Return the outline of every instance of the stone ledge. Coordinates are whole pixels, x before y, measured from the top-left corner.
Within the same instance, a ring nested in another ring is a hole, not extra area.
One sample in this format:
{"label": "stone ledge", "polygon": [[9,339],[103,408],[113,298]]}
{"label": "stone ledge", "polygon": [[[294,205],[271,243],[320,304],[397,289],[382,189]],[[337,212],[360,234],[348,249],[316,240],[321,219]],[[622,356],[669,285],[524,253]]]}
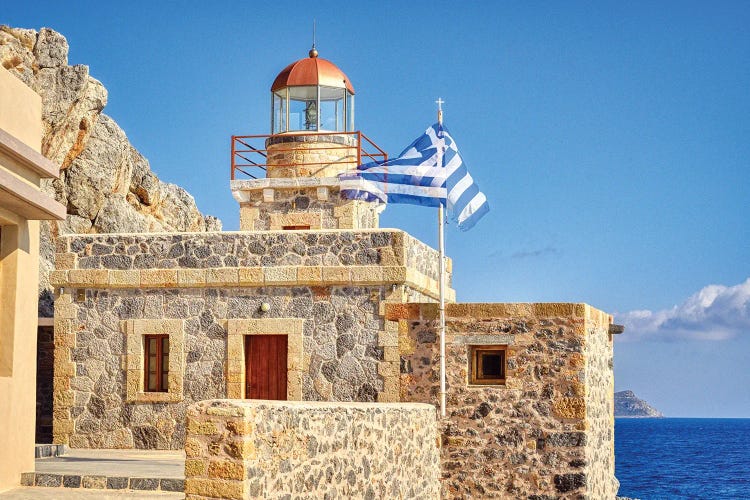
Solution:
{"label": "stone ledge", "polygon": [[[362,286],[404,284],[429,297],[436,298],[439,290],[437,281],[412,268],[405,266],[391,266],[371,265],[367,266],[280,266],[258,267],[230,267],[199,269],[150,269],[134,270],[88,269],[57,270],[50,272],[49,278],[52,285],[59,288],[100,288],[105,289],[138,288],[198,288],[288,286]],[[447,287],[446,301],[455,300],[455,291]],[[477,306],[490,306],[493,312],[498,304],[477,304]]]}
{"label": "stone ledge", "polygon": [[[494,318],[561,317],[578,318],[592,323],[597,326],[606,326],[612,322],[612,316],[585,303],[455,303],[446,305],[446,319],[450,321],[468,317],[475,318]],[[401,319],[417,319],[430,320],[438,318],[438,305],[434,303],[412,303],[410,304],[386,304],[385,313],[386,319],[394,321]]]}

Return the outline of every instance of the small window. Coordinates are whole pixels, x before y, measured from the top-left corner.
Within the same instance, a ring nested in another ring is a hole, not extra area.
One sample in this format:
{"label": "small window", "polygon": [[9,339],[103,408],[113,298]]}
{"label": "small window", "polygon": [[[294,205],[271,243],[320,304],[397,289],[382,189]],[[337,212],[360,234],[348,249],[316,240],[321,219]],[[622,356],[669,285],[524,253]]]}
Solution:
{"label": "small window", "polygon": [[281,227],[284,230],[308,230],[312,227],[309,225],[286,225]]}
{"label": "small window", "polygon": [[483,385],[504,385],[506,376],[506,346],[470,346],[470,384]]}
{"label": "small window", "polygon": [[145,349],[144,348],[145,359],[145,380],[144,382],[145,392],[168,392],[169,343],[169,339],[168,335],[144,335]]}

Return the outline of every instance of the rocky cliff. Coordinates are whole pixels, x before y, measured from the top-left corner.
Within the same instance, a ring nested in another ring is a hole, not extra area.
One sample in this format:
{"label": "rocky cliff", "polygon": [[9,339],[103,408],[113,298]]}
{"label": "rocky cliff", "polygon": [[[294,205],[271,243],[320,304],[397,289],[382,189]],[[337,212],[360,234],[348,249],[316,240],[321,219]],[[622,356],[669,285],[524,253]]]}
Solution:
{"label": "rocky cliff", "polygon": [[663,414],[651,406],[646,402],[638,398],[633,391],[627,390],[614,393],[614,401],[615,405],[614,410],[615,417],[663,417]]}
{"label": "rocky cliff", "polygon": [[129,142],[126,135],[113,119],[102,113],[107,101],[107,90],[99,81],[89,75],[88,65],[68,65],[68,43],[61,34],[47,28],[38,31],[0,26],[0,63],[41,96],[44,131],[41,153],[61,166],[60,178],[44,185],[45,190],[67,207],[68,215],[66,221],[43,223],[40,265],[40,315],[51,316],[51,292],[47,275],[53,264],[54,240],[58,234],[78,233],[189,231],[221,230],[221,222],[215,217],[205,216],[197,209],[194,198],[179,186],[160,181],[150,168],[149,163]]}

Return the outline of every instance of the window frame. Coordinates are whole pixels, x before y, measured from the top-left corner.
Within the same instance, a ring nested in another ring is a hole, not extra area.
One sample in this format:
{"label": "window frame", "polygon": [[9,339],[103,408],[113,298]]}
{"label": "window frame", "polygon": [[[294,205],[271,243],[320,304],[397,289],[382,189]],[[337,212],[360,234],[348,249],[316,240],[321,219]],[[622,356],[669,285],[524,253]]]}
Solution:
{"label": "window frame", "polygon": [[[469,360],[470,366],[468,372],[470,385],[491,386],[500,386],[505,385],[507,378],[507,359],[508,345],[473,345],[469,347]],[[502,377],[488,377],[482,376],[483,359],[481,355],[485,353],[501,353],[502,359]]]}
{"label": "window frame", "polygon": [[[153,393],[165,393],[169,392],[169,359],[171,352],[168,334],[147,334],[143,335],[144,343],[144,392]],[[155,374],[156,372],[155,389],[151,390],[149,382],[151,375],[149,368],[149,358],[151,357],[150,340],[156,340],[156,351],[155,355],[156,361]],[[166,362],[166,367],[164,361],[164,344],[165,340],[167,345]],[[166,378],[166,384],[163,382]]]}

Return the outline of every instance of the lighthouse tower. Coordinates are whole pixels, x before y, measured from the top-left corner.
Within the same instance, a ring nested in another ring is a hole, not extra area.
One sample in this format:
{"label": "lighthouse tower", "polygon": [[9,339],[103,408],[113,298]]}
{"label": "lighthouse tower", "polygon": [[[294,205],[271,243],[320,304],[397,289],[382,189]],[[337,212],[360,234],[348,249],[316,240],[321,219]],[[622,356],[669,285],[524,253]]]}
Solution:
{"label": "lighthouse tower", "polygon": [[384,206],[363,201],[343,199],[340,195],[339,174],[355,169],[358,164],[386,158],[386,153],[360,131],[355,129],[354,112],[354,87],[344,72],[331,62],[318,56],[314,46],[307,57],[291,63],[280,72],[271,85],[271,133],[266,135],[233,136],[231,190],[240,207],[240,229],[245,231],[339,229],[369,229],[378,227],[378,215]]}

